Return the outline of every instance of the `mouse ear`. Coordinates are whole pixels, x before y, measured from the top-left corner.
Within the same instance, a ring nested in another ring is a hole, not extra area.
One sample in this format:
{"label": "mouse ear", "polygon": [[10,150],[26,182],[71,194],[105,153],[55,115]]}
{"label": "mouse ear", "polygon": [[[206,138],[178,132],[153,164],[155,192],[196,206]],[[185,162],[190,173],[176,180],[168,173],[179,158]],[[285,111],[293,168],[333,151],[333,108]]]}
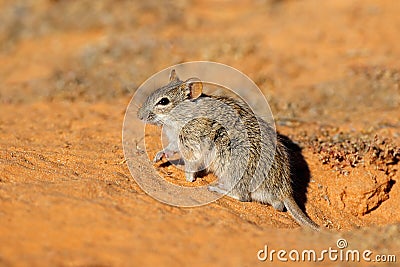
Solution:
{"label": "mouse ear", "polygon": [[203,89],[203,85],[201,81],[197,78],[191,78],[187,80],[186,83],[187,84],[190,91],[190,98],[193,99],[197,99],[202,93]]}
{"label": "mouse ear", "polygon": [[175,81],[179,81],[179,78],[176,73],[175,69],[172,69],[170,73],[169,80],[170,82]]}

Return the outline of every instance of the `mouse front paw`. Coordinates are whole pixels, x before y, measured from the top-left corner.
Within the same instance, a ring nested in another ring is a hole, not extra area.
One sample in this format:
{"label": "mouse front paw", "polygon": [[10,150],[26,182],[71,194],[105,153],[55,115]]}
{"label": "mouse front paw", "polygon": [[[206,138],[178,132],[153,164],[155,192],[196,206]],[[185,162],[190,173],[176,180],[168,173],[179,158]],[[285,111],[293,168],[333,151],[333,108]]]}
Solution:
{"label": "mouse front paw", "polygon": [[163,149],[165,150],[162,150],[158,152],[157,153],[154,158],[153,161],[155,163],[159,161],[165,156],[166,158],[170,158],[174,156],[175,153],[176,152],[168,149]]}
{"label": "mouse front paw", "polygon": [[162,151],[157,152],[153,160],[154,164],[155,163],[161,160],[162,158],[165,154],[164,150],[160,150]]}
{"label": "mouse front paw", "polygon": [[193,172],[187,172],[186,174],[185,172],[186,180],[186,181],[190,182],[194,182],[195,180],[195,176]]}

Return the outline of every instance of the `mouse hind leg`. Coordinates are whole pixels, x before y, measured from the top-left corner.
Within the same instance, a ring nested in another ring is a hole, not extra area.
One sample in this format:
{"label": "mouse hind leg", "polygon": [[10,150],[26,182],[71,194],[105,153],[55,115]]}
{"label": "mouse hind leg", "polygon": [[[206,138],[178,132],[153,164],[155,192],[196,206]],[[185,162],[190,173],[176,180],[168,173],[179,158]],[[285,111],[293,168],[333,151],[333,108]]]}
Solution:
{"label": "mouse hind leg", "polygon": [[272,203],[270,203],[272,207],[276,210],[280,211],[284,211],[285,207],[284,203],[283,202],[279,200],[277,200],[273,201]]}
{"label": "mouse hind leg", "polygon": [[257,190],[253,192],[252,191],[251,196],[252,200],[266,204],[268,204],[272,206],[275,209],[279,211],[284,211],[285,207],[284,202],[272,194],[264,192],[261,191],[263,190]]}
{"label": "mouse hind leg", "polygon": [[225,185],[221,183],[216,183],[218,184],[208,186],[209,191],[216,192],[220,194],[226,195],[242,202],[247,202],[251,200],[249,195],[247,194],[239,193],[241,192],[234,188],[230,189],[232,190],[227,189]]}

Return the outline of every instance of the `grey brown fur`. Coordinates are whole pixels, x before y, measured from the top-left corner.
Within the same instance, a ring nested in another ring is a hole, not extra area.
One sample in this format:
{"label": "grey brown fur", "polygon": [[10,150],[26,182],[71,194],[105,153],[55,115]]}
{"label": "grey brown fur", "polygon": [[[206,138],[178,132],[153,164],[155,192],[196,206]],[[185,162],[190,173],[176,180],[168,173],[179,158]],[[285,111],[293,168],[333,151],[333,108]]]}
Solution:
{"label": "grey brown fur", "polygon": [[229,97],[206,95],[202,93],[202,83],[196,79],[181,81],[173,70],[170,76],[170,83],[158,89],[149,96],[138,112],[138,118],[148,123],[163,126],[169,140],[169,145],[157,154],[154,159],[155,162],[159,161],[164,155],[168,157],[175,153],[180,153],[185,163],[185,173],[187,181],[194,182],[196,173],[204,168],[218,177],[218,184],[209,186],[209,190],[224,194],[242,201],[257,201],[271,205],[281,212],[285,207],[299,224],[318,230],[318,225],[308,218],[298,206],[293,198],[293,194],[288,155],[285,147],[277,137],[273,128],[261,118],[257,117],[246,103],[239,99]]}

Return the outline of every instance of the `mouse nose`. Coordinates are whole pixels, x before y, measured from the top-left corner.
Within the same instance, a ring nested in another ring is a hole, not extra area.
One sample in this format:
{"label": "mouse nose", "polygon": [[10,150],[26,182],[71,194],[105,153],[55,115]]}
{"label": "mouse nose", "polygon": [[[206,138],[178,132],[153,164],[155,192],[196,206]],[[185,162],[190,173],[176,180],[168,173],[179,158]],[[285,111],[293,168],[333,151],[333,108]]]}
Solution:
{"label": "mouse nose", "polygon": [[138,111],[137,116],[140,120],[145,120],[147,118],[148,114],[148,112],[146,112],[146,110],[142,107],[140,107]]}

